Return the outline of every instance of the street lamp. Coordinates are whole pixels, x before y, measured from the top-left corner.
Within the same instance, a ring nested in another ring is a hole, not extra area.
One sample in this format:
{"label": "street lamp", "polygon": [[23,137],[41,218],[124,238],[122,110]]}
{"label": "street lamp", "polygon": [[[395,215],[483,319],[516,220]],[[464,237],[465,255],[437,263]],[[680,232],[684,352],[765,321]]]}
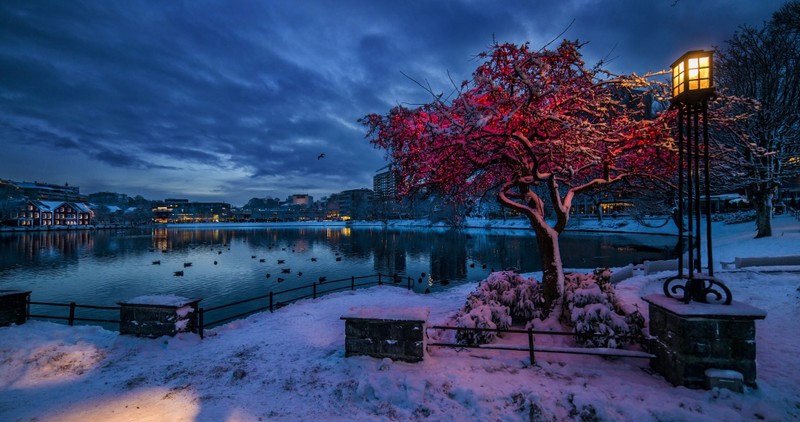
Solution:
{"label": "street lamp", "polygon": [[[679,154],[678,177],[678,217],[680,254],[678,260],[678,275],[667,279],[663,286],[664,295],[687,302],[693,301],[708,303],[710,295],[715,302],[731,303],[732,297],[731,292],[723,282],[715,278],[713,272],[712,232],[710,198],[710,164],[708,134],[708,102],[716,96],[713,81],[713,51],[694,50],[686,53],[671,65],[672,95],[671,107],[678,109],[678,148]],[[706,223],[706,233],[705,237],[708,271],[703,274],[701,252],[703,241],[701,234],[701,218],[704,214]],[[688,271],[684,275],[684,233],[688,244]],[[705,203],[701,210],[701,190],[705,197]],[[702,127],[702,139],[699,133]],[[684,214],[689,218],[684,221]]]}
{"label": "street lamp", "polygon": [[715,90],[713,84],[713,51],[694,50],[686,53],[680,58],[672,64],[672,88],[673,102],[679,102],[695,104],[702,102],[711,98],[715,95]]}

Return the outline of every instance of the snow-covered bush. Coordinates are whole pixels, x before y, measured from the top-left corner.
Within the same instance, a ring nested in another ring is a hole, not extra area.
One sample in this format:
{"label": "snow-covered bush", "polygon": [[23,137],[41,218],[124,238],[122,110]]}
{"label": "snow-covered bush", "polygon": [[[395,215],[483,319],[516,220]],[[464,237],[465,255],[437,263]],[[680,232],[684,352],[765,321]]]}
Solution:
{"label": "snow-covered bush", "polygon": [[484,301],[494,301],[509,308],[510,314],[513,320],[519,322],[524,322],[536,317],[539,317],[542,311],[541,307],[544,302],[540,283],[533,279],[525,279],[515,272],[511,271],[498,271],[490,274],[486,280],[482,281],[474,293]]}
{"label": "snow-covered bush", "polygon": [[[533,279],[526,279],[512,271],[501,271],[492,273],[485,280],[481,282],[476,290],[468,296],[467,301],[462,309],[456,316],[456,326],[467,328],[479,328],[508,329],[514,321],[523,323],[541,316],[542,312],[543,299],[540,283]],[[497,334],[493,332],[479,332],[466,330],[458,332],[456,339],[460,342],[468,344],[481,344],[493,341]]]}
{"label": "snow-covered bush", "polygon": [[637,310],[630,313],[626,313],[616,299],[613,286],[610,282],[611,272],[607,269],[599,269],[590,274],[571,273],[565,275],[565,295],[562,304],[562,318],[564,322],[574,327],[577,339],[583,344],[594,347],[606,347],[617,348],[641,335],[644,324],[644,318]]}
{"label": "snow-covered bush", "polygon": [[[469,328],[502,329],[507,329],[511,323],[511,319],[508,308],[499,304],[492,300],[485,302],[474,293],[471,293],[463,310],[456,315],[456,327]],[[497,336],[496,332],[489,331],[457,330],[456,338],[459,343],[470,344],[483,344],[492,342]]]}
{"label": "snow-covered bush", "polygon": [[737,224],[755,221],[756,217],[756,214],[754,210],[750,210],[746,211],[740,211],[732,213],[724,214],[724,224]]}
{"label": "snow-covered bush", "polygon": [[[597,347],[620,347],[626,342],[641,335],[645,320],[638,311],[625,312],[622,304],[617,302],[611,280],[611,270],[599,269],[590,274],[565,274],[565,293],[562,304],[562,321],[574,328],[577,340],[586,345]],[[464,306],[455,316],[455,326],[465,328],[507,329],[514,323],[530,326],[533,320],[544,318],[549,310],[544,309],[544,302],[540,283],[533,279],[527,279],[512,271],[493,272],[469,295]],[[483,344],[491,342],[497,337],[497,333],[467,330],[457,331],[456,340],[464,344]]]}

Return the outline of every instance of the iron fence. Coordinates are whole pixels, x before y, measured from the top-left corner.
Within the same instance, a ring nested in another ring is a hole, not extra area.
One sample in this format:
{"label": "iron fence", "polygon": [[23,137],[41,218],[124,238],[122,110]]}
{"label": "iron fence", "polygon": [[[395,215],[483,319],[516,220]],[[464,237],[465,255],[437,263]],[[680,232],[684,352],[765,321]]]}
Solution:
{"label": "iron fence", "polygon": [[[200,337],[204,337],[204,330],[224,323],[260,312],[271,312],[290,303],[309,298],[315,299],[320,296],[342,291],[373,286],[380,286],[386,284],[399,285],[405,281],[405,287],[409,290],[413,289],[413,279],[409,277],[402,277],[398,275],[389,276],[379,273],[373,275],[361,276],[353,276],[346,278],[316,282],[310,284],[278,291],[271,291],[267,294],[222,305],[198,309],[199,319],[198,324]],[[248,303],[257,303],[261,301],[260,306],[234,315],[224,316],[212,321],[206,321],[208,313],[214,313]]]}
{"label": "iron fence", "polygon": [[[390,285],[401,285],[405,280],[405,287],[409,290],[413,290],[414,280],[410,277],[403,277],[399,275],[387,275],[378,273],[373,275],[357,276],[327,281],[321,281],[310,284],[282,290],[272,291],[266,294],[212,307],[198,309],[197,324],[200,336],[204,337],[204,330],[234,320],[246,317],[255,313],[268,311],[272,313],[276,309],[297,301],[310,298],[315,299],[320,296],[341,291],[373,286]],[[120,306],[101,306],[76,304],[75,302],[63,303],[33,301],[27,300],[27,319],[37,319],[67,321],[68,325],[73,326],[75,322],[89,322],[105,324],[120,324],[120,319],[110,319],[81,317],[76,315],[76,311],[80,309],[89,309],[105,311],[115,311],[119,317]],[[57,315],[38,313],[31,313],[31,305],[55,308],[69,308],[65,315]],[[256,307],[241,312],[242,306],[252,304]],[[208,313],[215,315],[217,319],[210,321],[206,321]],[[216,316],[233,310],[234,314]]]}
{"label": "iron fence", "polygon": [[[116,311],[119,316],[120,306],[114,306],[79,305],[74,302],[64,303],[42,302],[29,300],[27,304],[27,310],[26,314],[28,319],[34,318],[38,319],[55,320],[66,320],[71,327],[76,321],[81,322],[120,323],[120,319],[105,319],[80,317],[76,316],[77,309],[89,309],[111,311]],[[68,308],[68,312],[67,316],[63,316],[40,314],[33,314],[30,309],[31,305],[46,306],[63,308],[64,307]]]}
{"label": "iron fence", "polygon": [[[315,299],[324,295],[342,291],[374,286],[391,285],[397,286],[405,282],[405,288],[412,290],[415,282],[411,277],[389,276],[379,273],[373,275],[359,276],[319,282],[277,291],[271,291],[266,294],[212,307],[198,309],[197,320],[198,334],[203,338],[205,329],[261,312],[271,312],[293,302],[310,298]],[[500,329],[441,326],[427,326],[425,330],[489,332],[526,335],[527,341],[526,345],[512,344],[476,344],[433,342],[428,342],[427,347],[442,347],[458,349],[478,349],[528,352],[531,364],[535,364],[535,352],[589,355],[608,357],[651,358],[656,356],[643,351],[592,347],[568,347],[535,345],[535,336],[570,336],[579,338],[608,337],[599,333],[585,334],[527,329]],[[89,309],[105,311],[116,311],[119,316],[120,306],[79,305],[74,302],[64,303],[41,302],[28,300],[27,318],[59,320],[66,321],[71,327],[76,322],[89,322],[109,324],[120,324],[120,319],[108,319],[80,317],[75,314],[80,309]],[[67,316],[36,314],[30,312],[30,305],[68,308]],[[216,314],[252,303],[257,307],[241,312],[237,310],[235,314],[220,316],[216,320],[206,321],[207,313]],[[620,340],[641,339],[633,336],[616,336]]]}
{"label": "iron fence", "polygon": [[[642,351],[610,348],[588,347],[535,346],[535,336],[539,335],[562,336],[569,336],[586,339],[609,336],[601,333],[584,333],[549,331],[545,331],[529,329],[505,329],[475,328],[444,326],[430,326],[425,329],[430,330],[486,332],[517,334],[525,334],[527,338],[527,345],[491,344],[470,344],[458,343],[428,342],[427,347],[465,348],[491,350],[522,351],[528,351],[531,365],[535,364],[535,352],[589,355],[607,357],[620,357],[652,359],[655,355]],[[623,340],[640,340],[639,336],[615,336],[615,338]]]}

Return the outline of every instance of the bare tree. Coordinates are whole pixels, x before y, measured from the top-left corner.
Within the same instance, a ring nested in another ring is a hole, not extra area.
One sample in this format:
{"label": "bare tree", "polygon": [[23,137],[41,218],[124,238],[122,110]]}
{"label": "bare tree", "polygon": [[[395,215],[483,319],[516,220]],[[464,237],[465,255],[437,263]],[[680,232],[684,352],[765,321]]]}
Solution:
{"label": "bare tree", "polygon": [[734,151],[740,163],[740,182],[757,214],[757,237],[772,236],[771,210],[774,194],[783,181],[800,173],[800,112],[800,18],[800,1],[795,0],[786,4],[774,14],[772,19],[760,28],[745,26],[730,39],[725,47],[717,49],[717,84],[725,94],[755,100],[754,113],[742,124],[729,127],[719,133],[719,140]]}

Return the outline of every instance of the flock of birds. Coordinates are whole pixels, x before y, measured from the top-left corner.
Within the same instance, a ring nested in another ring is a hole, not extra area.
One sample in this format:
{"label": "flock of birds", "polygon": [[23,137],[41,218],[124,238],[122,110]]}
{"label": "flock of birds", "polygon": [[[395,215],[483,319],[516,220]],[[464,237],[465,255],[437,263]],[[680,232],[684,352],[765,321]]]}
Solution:
{"label": "flock of birds", "polygon": [[[183,277],[185,273],[182,269],[178,271],[174,271],[173,275],[177,277]],[[281,273],[286,274],[291,274],[291,268],[281,268]],[[338,262],[342,261],[341,253],[335,252],[335,260]],[[183,268],[192,267],[192,262],[183,262]],[[276,264],[281,265],[285,264],[286,259],[278,259]],[[153,260],[151,265],[161,265],[161,260]],[[327,277],[321,276],[318,281],[321,283],[327,281]],[[277,276],[276,282],[280,283],[286,280],[285,279]],[[262,263],[266,262],[266,258],[258,258],[259,262]],[[317,257],[311,257],[310,262],[317,262]],[[227,251],[231,249],[227,244],[223,244],[223,247],[227,247]],[[302,277],[303,272],[297,272],[298,277]],[[266,278],[271,278],[271,274],[266,272]],[[161,253],[167,253],[168,249],[162,249]],[[218,266],[218,261],[214,259],[213,264]],[[256,255],[251,255],[251,259],[257,259]],[[221,255],[223,251],[219,250],[216,254]],[[151,248],[150,251],[155,252],[156,248]],[[283,252],[287,250],[286,248],[282,248]],[[273,246],[269,246],[268,249],[272,249]],[[292,249],[293,254],[296,249]]]}
{"label": "flock of birds", "polygon": [[[251,255],[251,259],[257,259],[261,264],[266,262],[266,258],[259,258],[255,255]],[[180,270],[173,273],[175,277],[184,277],[184,270]],[[291,268],[281,268],[281,274],[291,274]],[[443,279],[438,282],[445,287],[450,283],[448,279]],[[421,284],[426,277],[426,273],[423,272],[417,282]],[[343,260],[339,253],[335,252],[335,261],[339,262]],[[400,283],[399,275],[395,274],[392,278],[395,283]],[[327,281],[327,277],[321,276],[318,280],[319,284]],[[286,260],[284,259],[277,259],[277,265],[284,265]],[[192,262],[184,262],[182,267],[187,268],[192,266]],[[162,260],[153,260],[151,265],[160,265]],[[281,277],[276,277],[276,282],[280,283],[286,280]],[[311,257],[310,262],[317,262],[317,257]],[[268,279],[271,278],[271,273],[266,273],[265,277]],[[476,265],[473,261],[469,266],[473,269]],[[222,245],[230,251],[230,248],[227,243]],[[297,272],[298,277],[302,277],[303,272]],[[218,266],[218,261],[214,259],[213,264]],[[481,269],[487,269],[487,265],[483,264]],[[221,255],[223,251],[219,250],[216,254]],[[163,248],[162,252],[166,253],[169,251]],[[150,251],[155,252],[156,248],[151,248]],[[432,281],[429,279],[429,285],[432,285]],[[286,248],[282,248],[282,251],[286,251]],[[272,249],[273,245],[267,248]],[[293,254],[296,249],[292,249]],[[430,291],[426,289],[426,294]],[[494,272],[493,268],[490,272]]]}

